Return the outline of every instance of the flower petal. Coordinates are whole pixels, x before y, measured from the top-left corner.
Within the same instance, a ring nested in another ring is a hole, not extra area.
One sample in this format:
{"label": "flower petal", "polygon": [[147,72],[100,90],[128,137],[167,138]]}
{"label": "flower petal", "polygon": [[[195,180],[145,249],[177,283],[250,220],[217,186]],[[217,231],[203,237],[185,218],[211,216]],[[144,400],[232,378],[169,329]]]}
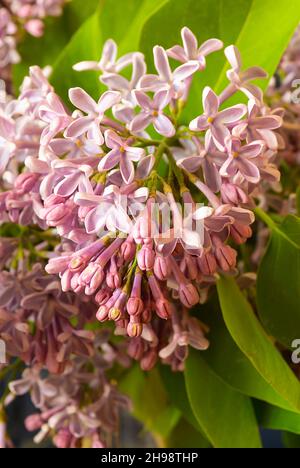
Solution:
{"label": "flower petal", "polygon": [[209,55],[209,54],[219,50],[223,48],[224,45],[222,41],[217,39],[212,38],[204,42],[200,47],[198,51],[198,54],[205,56]]}
{"label": "flower petal", "polygon": [[176,68],[173,73],[174,81],[183,81],[187,78],[194,74],[199,68],[199,64],[198,61],[190,61]]}
{"label": "flower petal", "polygon": [[205,87],[203,93],[202,99],[204,112],[208,116],[214,117],[217,113],[219,108],[219,99],[218,97],[210,87]]}
{"label": "flower petal", "polygon": [[149,113],[141,112],[141,113],[136,116],[135,116],[130,125],[130,130],[134,133],[139,132],[143,130],[150,125],[153,119]]}
{"label": "flower petal", "polygon": [[110,170],[116,166],[119,162],[121,157],[121,154],[118,148],[116,148],[112,150],[106,155],[101,159],[98,165],[98,170],[101,171],[106,171]]}
{"label": "flower petal", "polygon": [[160,134],[166,137],[171,137],[175,135],[176,131],[172,123],[169,118],[162,114],[155,118],[154,122],[153,122],[155,130]]}
{"label": "flower petal", "polygon": [[167,54],[164,48],[160,46],[155,46],[153,50],[155,67],[162,79],[166,81],[166,82],[170,82],[172,79],[172,74]]}
{"label": "flower petal", "polygon": [[74,88],[69,89],[69,98],[73,105],[79,109],[87,113],[97,113],[97,104],[91,96],[87,93],[82,88],[78,87]]}
{"label": "flower petal", "polygon": [[120,91],[130,91],[130,84],[128,80],[122,76],[114,73],[107,73],[102,76],[101,75],[100,81],[111,90]]}
{"label": "flower petal", "polygon": [[184,27],[183,29],[182,27],[181,33],[184,49],[186,55],[189,59],[193,59],[197,53],[198,46],[198,42],[196,37],[188,27]]}
{"label": "flower petal", "polygon": [[149,110],[153,108],[151,99],[150,98],[147,94],[140,90],[135,90],[133,93],[136,100],[139,106],[143,109]]}
{"label": "flower petal", "polygon": [[114,106],[116,104],[120,102],[121,97],[120,93],[113,91],[108,91],[104,93],[103,93],[98,102],[98,112],[102,112],[103,113]]}
{"label": "flower petal", "polygon": [[91,117],[85,116],[87,117],[81,117],[72,122],[64,132],[64,136],[67,138],[76,138],[82,135],[88,131],[94,119]]}
{"label": "flower petal", "polygon": [[224,52],[227,59],[234,70],[239,71],[242,65],[242,62],[240,53],[238,49],[234,45],[230,45],[232,46],[227,47]]}
{"label": "flower petal", "polygon": [[256,184],[259,182],[260,178],[260,172],[257,166],[247,159],[239,158],[238,164],[240,171],[245,178],[245,179],[251,183]]}
{"label": "flower petal", "polygon": [[247,107],[245,105],[241,104],[240,105],[236,105],[227,109],[224,110],[218,113],[217,120],[222,123],[226,124],[233,123],[238,121],[245,115],[247,111]]}
{"label": "flower petal", "polygon": [[130,184],[133,181],[134,177],[134,167],[133,163],[130,159],[126,157],[122,157],[120,163],[120,171],[123,179],[126,184]]}
{"label": "flower petal", "polygon": [[187,61],[188,59],[183,48],[181,46],[177,45],[173,47],[168,49],[167,52],[168,56],[183,63]]}

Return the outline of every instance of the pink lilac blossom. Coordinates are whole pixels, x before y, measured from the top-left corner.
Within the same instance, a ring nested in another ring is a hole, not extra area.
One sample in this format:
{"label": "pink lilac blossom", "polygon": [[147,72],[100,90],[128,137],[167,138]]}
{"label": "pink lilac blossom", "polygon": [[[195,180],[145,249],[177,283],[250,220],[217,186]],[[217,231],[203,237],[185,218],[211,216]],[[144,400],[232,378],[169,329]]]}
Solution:
{"label": "pink lilac blossom", "polygon": [[[209,86],[203,89],[203,109],[185,128],[177,124],[181,107],[178,103],[187,98],[192,78],[205,68],[207,55],[221,48],[221,41],[212,40],[199,47],[191,31],[185,28],[182,32],[184,47],[177,46],[167,52],[160,46],[154,47],[154,58],[158,75],[148,75],[142,54],[130,54],[117,60],[117,46],[112,40],[106,43],[99,64],[86,63],[75,66],[77,70],[96,69],[101,72],[100,80],[110,88],[96,101],[80,88],[71,88],[69,98],[76,109],[72,114],[47,82],[45,75],[37,68],[31,69],[31,76],[25,80],[18,100],[3,113],[2,137],[16,145],[6,158],[5,171],[9,170],[18,157],[17,149],[21,146],[20,163],[25,162],[25,170],[2,195],[1,214],[3,221],[11,220],[24,224],[35,223],[42,229],[55,228],[59,238],[68,243],[68,249],[63,251],[58,248],[51,254],[46,269],[48,273],[59,275],[63,291],[93,298],[98,305],[97,319],[115,321],[118,332],[135,338],[143,336],[144,327],[172,317],[175,303],[189,309],[204,298],[217,273],[235,272],[237,267],[237,250],[231,243],[242,244],[251,236],[254,217],[251,210],[262,180],[274,182],[280,178],[274,162],[277,149],[277,130],[283,121],[279,113],[274,114],[260,99],[250,80],[266,75],[256,67],[242,73],[240,56],[236,48],[230,47],[224,51],[233,69],[227,74],[231,84],[218,96]],[[226,98],[240,90],[249,96],[248,106],[241,104],[225,108]],[[31,119],[30,133],[21,126],[21,145],[15,137],[18,119]],[[169,176],[163,179],[157,170],[161,161],[169,166]],[[168,54],[184,63],[173,71],[169,63]],[[127,81],[120,72],[131,64],[133,68],[131,80]],[[146,132],[151,123],[157,136],[152,139]],[[204,206],[199,208],[194,195],[196,189]],[[169,225],[162,220],[164,211],[169,210]],[[126,112],[126,120],[118,117]],[[183,213],[188,205],[189,213]]]}
{"label": "pink lilac blossom", "polygon": [[[39,413],[32,415],[26,422],[28,428],[40,431],[37,440],[54,433],[54,443],[60,447],[79,447],[87,437],[94,447],[105,446],[107,435],[117,427],[117,407],[127,406],[127,402],[106,379],[104,370],[117,361],[126,367],[129,357],[139,361],[143,370],[151,370],[159,359],[174,370],[183,370],[189,347],[204,351],[209,345],[207,327],[189,312],[193,307],[206,302],[219,274],[238,274],[238,247],[252,237],[253,209],[268,185],[278,183],[280,176],[276,163],[278,150],[282,144],[279,133],[282,122],[282,110],[272,110],[262,101],[262,94],[252,80],[266,76],[257,66],[243,72],[239,53],[233,45],[224,50],[232,68],[228,73],[229,85],[218,95],[208,86],[204,88],[202,100],[190,121],[183,125],[181,111],[188,100],[192,79],[204,70],[211,54],[222,49],[222,42],[214,38],[200,45],[189,28],[182,30],[183,47],[178,45],[167,51],[157,45],[153,52],[157,74],[147,74],[145,59],[141,53],[133,53],[117,59],[117,46],[113,40],[106,41],[100,62],[83,62],[74,66],[77,71],[97,70],[108,90],[95,99],[80,87],[70,88],[69,102],[63,102],[48,81],[46,72],[34,66],[22,85],[18,99],[6,98],[0,109],[0,145],[1,167],[0,221],[5,234],[1,242],[0,339],[6,340],[10,359],[19,358],[28,366],[21,379],[9,385],[14,394],[30,393]],[[114,334],[123,337],[121,349],[102,336],[103,322],[114,322]],[[227,105],[227,99],[242,92],[247,95],[248,104]],[[18,224],[18,240],[12,238],[10,229]],[[179,61],[180,65],[172,70],[169,57]],[[131,79],[122,72],[131,67]]]}

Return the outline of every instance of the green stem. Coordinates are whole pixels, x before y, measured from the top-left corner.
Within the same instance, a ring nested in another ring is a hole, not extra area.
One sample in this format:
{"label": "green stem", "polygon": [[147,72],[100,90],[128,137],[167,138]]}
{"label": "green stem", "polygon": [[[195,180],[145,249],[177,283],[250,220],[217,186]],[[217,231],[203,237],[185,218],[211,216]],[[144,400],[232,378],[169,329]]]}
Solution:
{"label": "green stem", "polygon": [[154,140],[141,138],[137,138],[139,139],[137,140],[141,147],[156,146],[160,146],[162,142],[163,141],[158,140]]}
{"label": "green stem", "polygon": [[172,153],[168,147],[167,146],[166,151],[170,166],[179,184],[181,190],[187,190],[185,185],[184,178],[183,174],[182,173],[178,167]]}
{"label": "green stem", "polygon": [[156,158],[152,171],[152,172],[156,170],[165,152],[166,148],[165,141],[161,142],[155,154],[155,158]]}
{"label": "green stem", "polygon": [[268,214],[262,209],[258,207],[254,210],[256,215],[256,216],[268,226],[269,228],[273,230],[274,229],[277,227],[276,224]]}

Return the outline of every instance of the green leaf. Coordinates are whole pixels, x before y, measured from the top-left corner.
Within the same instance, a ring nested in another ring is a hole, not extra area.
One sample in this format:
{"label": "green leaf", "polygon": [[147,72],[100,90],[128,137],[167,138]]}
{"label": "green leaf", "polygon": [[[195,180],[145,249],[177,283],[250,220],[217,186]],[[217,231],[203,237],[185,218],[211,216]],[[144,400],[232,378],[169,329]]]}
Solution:
{"label": "green leaf", "polygon": [[211,444],[202,436],[199,433],[193,426],[186,421],[183,417],[178,423],[174,429],[165,441],[165,446],[168,448],[211,448]]}
{"label": "green leaf", "polygon": [[166,366],[161,366],[160,371],[161,376],[166,389],[169,395],[171,401],[174,406],[180,410],[183,416],[194,428],[196,430],[201,432],[201,429],[193,412],[190,405],[187,394],[186,389],[184,377],[183,373],[177,372],[172,372],[170,368]]}
{"label": "green leaf", "polygon": [[[284,52],[299,22],[300,17],[299,0],[290,0],[287,9],[285,2],[275,2],[272,0],[246,0],[239,3],[247,4],[242,14],[244,15],[247,8],[247,15],[243,17],[240,28],[234,42],[242,54],[244,67],[247,68],[254,65],[263,67],[272,77]],[[223,13],[225,13],[226,22],[223,26],[228,32],[235,20],[232,16],[232,10],[234,6],[236,10],[236,0],[223,0]],[[216,90],[220,91],[226,83],[226,67],[222,71],[216,86]],[[263,87],[266,88],[269,82],[265,81]],[[224,9],[227,9],[227,16]]]}
{"label": "green leaf", "polygon": [[235,391],[221,380],[212,370],[197,351],[191,350],[189,358],[187,359],[185,375],[187,391],[191,406],[201,428],[208,439],[215,448],[261,448],[261,443],[251,399]]}
{"label": "green leaf", "polygon": [[210,330],[209,336],[210,346],[208,350],[203,354],[203,358],[212,368],[216,374],[220,376],[223,380],[235,389],[251,397],[268,402],[273,405],[278,406],[284,409],[288,410],[292,409],[288,402],[279,396],[273,388],[258,372],[247,357],[243,354],[234,341],[227,329],[220,310],[219,304],[211,300],[207,305],[198,307],[197,314],[201,320],[209,326]]}
{"label": "green leaf", "polygon": [[296,413],[283,410],[274,406],[268,405],[264,403],[256,401],[254,405],[258,421],[261,427],[268,429],[275,430],[282,430],[294,433],[300,435],[300,415]]}
{"label": "green leaf", "polygon": [[263,259],[259,270],[257,286],[257,298],[259,315],[267,331],[290,349],[294,340],[300,338],[300,225],[300,219],[293,216],[287,216],[282,225],[271,224],[272,234],[268,249]]}
{"label": "green leaf", "polygon": [[82,8],[82,0],[73,0],[66,4],[61,17],[50,17],[45,20],[45,30],[44,34],[41,38],[37,38],[25,33],[18,48],[21,56],[21,62],[13,66],[13,82],[15,91],[17,91],[28,71],[29,67],[33,65],[38,65],[43,68],[48,65],[53,65],[59,55],[75,32],[80,26],[96,9],[99,4],[99,0],[90,0],[86,3],[84,8]]}
{"label": "green leaf", "polygon": [[141,370],[138,365],[134,365],[121,381],[119,387],[122,392],[129,396],[133,404],[133,415],[144,424],[148,430],[164,438],[168,436],[179,421],[181,414],[171,403],[168,394],[165,389],[158,372],[156,369],[146,373]]}
{"label": "green leaf", "polygon": [[68,90],[72,87],[78,86],[83,88],[95,98],[98,99],[101,89],[101,84],[99,81],[99,73],[92,71],[81,73],[74,71],[72,68],[75,63],[85,60],[99,60],[102,48],[103,40],[101,31],[100,18],[101,9],[99,9],[90,17],[89,17],[77,31],[60,55],[54,65],[51,77],[51,82],[54,86],[56,93],[60,95],[64,100],[68,100]]}
{"label": "green leaf", "polygon": [[300,383],[279,352],[269,338],[255,315],[251,306],[244,295],[239,289],[234,279],[230,277],[222,277],[217,281],[217,286],[222,312],[227,327],[231,335],[238,346],[241,350],[248,358],[256,369],[261,375],[284,400],[286,400],[294,411],[300,412]]}
{"label": "green leaf", "polygon": [[[159,44],[167,48],[180,42],[180,29],[184,26],[190,27],[196,35],[200,43],[212,37],[216,37],[224,41],[225,46],[236,44],[240,50],[243,58],[244,67],[255,66],[261,66],[272,76],[288,43],[299,22],[300,12],[298,0],[291,0],[287,9],[284,2],[275,2],[271,0],[187,0],[183,1],[175,0],[170,0],[168,4],[149,20],[144,27],[141,38],[141,49],[153,64],[152,49],[155,44]],[[226,71],[228,66],[223,53],[219,52],[209,57],[207,70],[195,78],[191,92],[191,97],[184,115],[187,120],[201,113],[201,98],[203,86],[209,85],[219,93],[226,85]],[[265,88],[268,83],[267,79],[264,83]]]}
{"label": "green leaf", "polygon": [[298,450],[300,447],[300,436],[294,434],[292,433],[286,432],[281,435],[283,435],[282,439],[284,444],[286,448],[295,449],[297,448]]}

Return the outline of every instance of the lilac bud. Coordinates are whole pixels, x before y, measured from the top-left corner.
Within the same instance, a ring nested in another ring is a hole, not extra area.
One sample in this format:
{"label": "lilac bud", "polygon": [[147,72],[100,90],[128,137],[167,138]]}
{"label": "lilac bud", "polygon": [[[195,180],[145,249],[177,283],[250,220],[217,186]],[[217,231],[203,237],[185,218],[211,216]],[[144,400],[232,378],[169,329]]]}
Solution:
{"label": "lilac bud", "polygon": [[37,38],[42,36],[44,32],[44,25],[42,21],[38,19],[31,19],[24,24],[24,27],[28,33]]}
{"label": "lilac bud", "polygon": [[155,302],[156,312],[159,317],[166,320],[170,318],[171,314],[171,305],[169,301],[162,297]]}
{"label": "lilac bud", "polygon": [[144,245],[138,253],[137,258],[138,264],[140,269],[144,271],[149,271],[153,269],[155,258],[155,253],[152,247],[153,246]]}
{"label": "lilac bud", "polygon": [[231,235],[234,241],[239,245],[244,244],[247,240],[249,238],[252,236],[252,230],[250,226],[239,224],[241,223],[236,223],[230,227],[230,229]]}
{"label": "lilac bud", "polygon": [[206,276],[212,276],[216,273],[217,269],[217,263],[215,257],[211,252],[206,252],[204,250],[200,257],[197,258],[198,265],[199,267],[201,272]]}
{"label": "lilac bud", "polygon": [[27,431],[32,432],[39,430],[42,426],[43,425],[43,421],[41,415],[37,413],[29,416],[25,419],[25,426]]}
{"label": "lilac bud", "polygon": [[143,371],[149,371],[154,368],[158,358],[157,351],[155,350],[150,350],[146,355],[145,354],[141,360],[140,364]]}
{"label": "lilac bud", "polygon": [[137,337],[141,335],[143,330],[143,324],[136,319],[134,318],[136,317],[131,316],[130,318],[130,322],[128,323],[127,330],[128,336],[133,337]]}
{"label": "lilac bud", "polygon": [[25,193],[27,193],[31,191],[38,180],[39,178],[39,174],[31,173],[21,173],[17,178],[15,182],[15,188]]}
{"label": "lilac bud", "polygon": [[62,449],[69,448],[71,444],[72,439],[72,435],[68,429],[60,429],[58,433],[54,438],[53,441],[56,447]]}
{"label": "lilac bud", "polygon": [[232,270],[236,265],[237,253],[234,249],[227,245],[221,243],[217,243],[219,244],[215,247],[215,254],[218,264],[220,268],[223,272],[228,272]]}
{"label": "lilac bud", "polygon": [[154,267],[154,273],[157,278],[162,281],[166,281],[170,274],[170,265],[168,259],[164,257],[160,256],[156,256],[155,258]]}
{"label": "lilac bud", "polygon": [[133,238],[128,238],[122,245],[120,249],[120,253],[126,262],[133,260],[136,251],[136,247],[132,239]]}
{"label": "lilac bud", "polygon": [[190,284],[184,284],[180,285],[179,290],[179,294],[180,300],[185,307],[190,308],[192,307],[198,303],[200,298],[197,290],[193,284],[189,283]]}
{"label": "lilac bud", "polygon": [[141,299],[137,297],[130,297],[127,303],[127,310],[129,315],[134,316],[139,315],[142,313],[144,305],[142,299]]}

